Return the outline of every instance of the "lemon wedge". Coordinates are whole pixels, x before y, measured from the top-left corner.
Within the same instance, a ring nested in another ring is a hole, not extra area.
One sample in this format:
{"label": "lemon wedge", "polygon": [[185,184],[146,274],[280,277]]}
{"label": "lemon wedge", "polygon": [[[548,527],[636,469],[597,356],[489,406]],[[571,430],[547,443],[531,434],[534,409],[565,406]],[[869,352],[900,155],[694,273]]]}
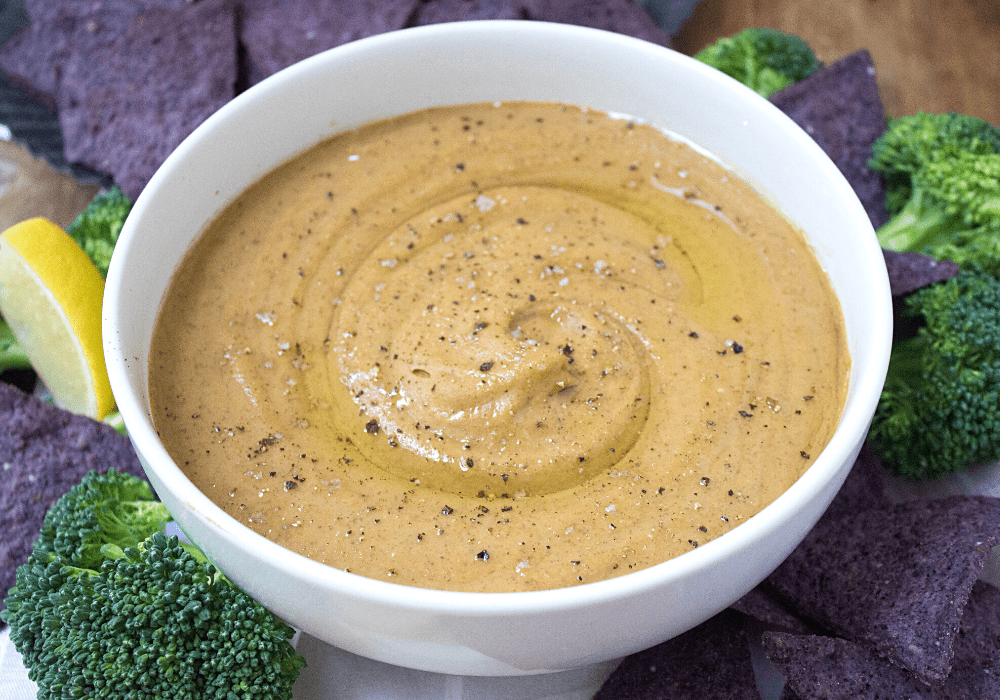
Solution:
{"label": "lemon wedge", "polygon": [[0,312],[27,353],[33,367],[51,393],[58,406],[100,420],[115,407],[104,359],[101,335],[101,320],[104,279],[86,254],[61,227],[44,218],[34,218],[16,224],[0,235]]}

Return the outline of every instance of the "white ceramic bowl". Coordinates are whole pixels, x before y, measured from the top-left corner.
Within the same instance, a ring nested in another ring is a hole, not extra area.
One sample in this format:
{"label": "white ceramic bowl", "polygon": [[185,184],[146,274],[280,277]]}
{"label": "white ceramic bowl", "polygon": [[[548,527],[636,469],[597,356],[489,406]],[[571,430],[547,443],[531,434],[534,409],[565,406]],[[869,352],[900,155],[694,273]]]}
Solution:
{"label": "white ceramic bowl", "polygon": [[[104,308],[105,351],[115,397],[150,480],[180,525],[233,580],[303,632],[357,654],[406,667],[461,675],[518,675],[574,668],[627,655],[684,632],[734,602],[773,570],[811,528],[842,484],[867,431],[885,375],[890,344],[891,312],[886,271],[870,222],[848,183],[811,138],[768,102],[722,74],[676,52],[624,36],[567,25],[496,21],[437,25],[382,35],[342,46],[292,66],[236,98],[198,128],[167,160],[139,197],[118,241],[107,280]],[[635,116],[671,130],[712,152],[766,193],[808,236],[842,303],[852,363],[846,408],[836,434],[805,475],[766,509],[729,533],[665,563],[622,577],[566,589],[502,594],[459,593],[412,588],[369,579],[327,567],[273,544],[227,515],[192,485],[165,451],[151,424],[147,387],[148,355],[153,322],[174,268],[209,220],[251,183],[282,162],[337,131],[427,106],[512,99],[560,101]]]}

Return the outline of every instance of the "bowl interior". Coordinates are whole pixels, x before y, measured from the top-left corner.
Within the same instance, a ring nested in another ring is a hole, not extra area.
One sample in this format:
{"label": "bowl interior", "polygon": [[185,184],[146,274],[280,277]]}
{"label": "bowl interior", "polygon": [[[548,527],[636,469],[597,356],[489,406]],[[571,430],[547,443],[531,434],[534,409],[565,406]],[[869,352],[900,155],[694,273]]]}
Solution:
{"label": "bowl interior", "polygon": [[[870,222],[847,181],[807,134],[757,94],[703,64],[658,46],[602,31],[546,23],[489,21],[438,25],[377,36],[342,46],[291,67],[246,92],[210,118],[171,155],[139,197],[122,233],[110,267],[105,295],[104,334],[109,373],[120,410],[154,487],[181,525],[232,578],[297,627],[321,639],[382,661],[448,673],[511,674],[561,669],[622,656],[684,631],[733,602],[770,572],[805,535],[839,488],[865,435],[885,375],[891,332],[891,312],[885,267]],[[194,239],[223,207],[266,172],[329,135],[373,120],[437,105],[514,99],[558,101],[634,116],[677,133],[714,155],[754,185],[806,233],[843,306],[852,364],[847,402],[838,432],[804,477],[768,508],[730,533],[669,562],[616,579],[563,590],[508,594],[461,594],[407,588],[354,576],[313,562],[269,542],[231,518],[193,487],[165,452],[151,424],[147,387],[149,341],[160,303],[174,269]]]}

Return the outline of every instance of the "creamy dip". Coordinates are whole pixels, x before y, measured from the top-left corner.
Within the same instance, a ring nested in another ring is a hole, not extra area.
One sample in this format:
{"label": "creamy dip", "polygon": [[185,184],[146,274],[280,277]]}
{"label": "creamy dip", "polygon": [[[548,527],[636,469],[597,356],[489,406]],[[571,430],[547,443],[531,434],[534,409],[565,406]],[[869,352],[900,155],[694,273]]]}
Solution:
{"label": "creamy dip", "polygon": [[261,179],[214,220],[177,270],[155,328],[150,361],[150,400],[159,436],[187,476],[225,511],[260,534],[313,559],[375,579],[448,590],[507,591],[546,589],[596,581],[664,562],[727,532],[773,501],[807,469],[836,428],[844,401],[849,363],[840,306],[804,238],[750,187],[713,160],[650,126],[588,110],[548,103],[495,103],[432,109],[365,126],[322,143]]}

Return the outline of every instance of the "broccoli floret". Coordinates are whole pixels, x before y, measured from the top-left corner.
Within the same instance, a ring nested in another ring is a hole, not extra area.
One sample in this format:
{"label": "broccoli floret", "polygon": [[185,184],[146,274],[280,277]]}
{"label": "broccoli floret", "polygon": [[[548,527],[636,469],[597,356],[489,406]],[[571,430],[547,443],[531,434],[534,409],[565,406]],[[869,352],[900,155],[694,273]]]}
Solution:
{"label": "broccoli floret", "polygon": [[1000,338],[1000,281],[982,270],[966,269],[950,280],[921,289],[907,298],[903,318],[920,324],[914,336],[893,341],[888,374],[869,435],[873,448],[882,456],[887,466],[899,475],[912,478],[931,478],[1000,459]]}
{"label": "broccoli floret", "polygon": [[113,250],[117,241],[124,223],[132,207],[132,202],[116,185],[98,194],[93,200],[74,220],[65,230],[87,254],[105,278],[106,277]]}
{"label": "broccoli floret", "polygon": [[[101,698],[105,700],[290,700],[295,679],[305,663],[288,642],[294,631],[217,570],[197,548],[157,531],[146,538],[129,544],[105,542],[100,562],[94,567],[79,566],[71,558],[45,546],[37,546],[27,562],[17,568],[15,586],[9,591],[0,619],[10,625],[11,640],[22,656],[30,678],[39,685],[38,700],[62,700],[70,698]],[[75,527],[75,518],[53,517],[53,522]],[[136,493],[122,486],[121,498],[132,498]],[[69,500],[59,505],[61,511],[69,507]],[[110,506],[116,513],[130,509]]]}
{"label": "broccoli floret", "polygon": [[899,252],[915,252],[958,263],[964,269],[957,278],[922,289],[906,299],[902,322],[919,327],[915,335],[894,340],[887,378],[869,436],[873,446],[895,472],[912,478],[933,477],[1000,458],[1000,419],[996,410],[1000,378],[1000,129],[968,115],[920,113],[891,121],[885,134],[875,142],[869,166],[883,175],[887,184],[886,207],[894,216],[876,232],[882,247]]}
{"label": "broccoli floret", "polygon": [[0,372],[11,370],[28,369],[32,366],[25,350],[6,321],[0,318]]}
{"label": "broccoli floret", "polygon": [[869,167],[882,174],[886,184],[885,207],[891,213],[900,212],[911,198],[913,186],[912,179],[926,164],[964,154],[983,155],[1000,152],[1000,129],[977,117],[953,113],[931,113],[920,112],[891,120],[882,136],[873,144]]}
{"label": "broccoli floret", "polygon": [[904,207],[877,231],[879,243],[884,248],[900,252],[918,252],[940,259],[953,260],[961,265],[976,264],[995,274],[1000,270],[1000,153],[980,154],[961,152],[948,157],[926,162],[910,179],[911,195]]}
{"label": "broccoli floret", "polygon": [[730,37],[723,38],[694,55],[695,58],[729,75],[765,97],[807,77],[823,66],[806,41],[796,35],[769,28],[748,28]]}
{"label": "broccoli floret", "polygon": [[28,563],[18,568],[15,586],[8,597],[5,617],[11,626],[11,639],[22,654],[31,679],[39,685],[38,700],[99,697],[109,700],[290,700],[292,685],[304,663],[288,642],[294,631],[226,578],[209,563],[194,556],[174,538],[158,532],[137,546],[118,551],[119,557],[104,561],[99,571],[73,567],[59,555],[32,556]]}
{"label": "broccoli floret", "polygon": [[55,679],[47,679],[45,675],[58,673],[65,654],[58,649],[73,620],[59,617],[61,608],[75,600],[85,600],[74,595],[81,585],[92,586],[91,580],[99,575],[95,571],[74,567],[58,555],[46,554],[39,558],[33,555],[16,570],[15,584],[4,601],[7,610],[0,611],[0,619],[10,625],[10,640],[21,654],[30,679],[39,684],[38,699],[48,699],[81,697],[55,683]]}
{"label": "broccoli floret", "polygon": [[161,529],[172,518],[165,506],[155,498],[148,482],[128,474],[119,474],[112,467],[104,475],[91,471],[76,485],[54,503],[46,514],[41,531],[33,546],[35,557],[41,557],[48,553],[59,555],[75,566],[87,569],[98,569],[106,556],[101,552],[104,545],[113,545],[123,549],[137,544]]}

